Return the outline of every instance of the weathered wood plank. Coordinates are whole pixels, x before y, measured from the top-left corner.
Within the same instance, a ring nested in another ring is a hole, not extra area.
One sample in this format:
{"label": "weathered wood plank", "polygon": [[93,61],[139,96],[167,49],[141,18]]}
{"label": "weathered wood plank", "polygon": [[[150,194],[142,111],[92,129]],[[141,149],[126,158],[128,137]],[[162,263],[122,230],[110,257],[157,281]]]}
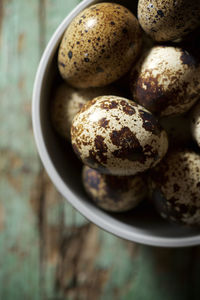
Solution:
{"label": "weathered wood plank", "polygon": [[38,44],[39,40],[38,15],[38,5],[37,1],[12,1],[0,1],[0,16],[1,20],[0,41],[0,86],[1,96],[0,100],[1,104],[0,117],[1,124],[0,129],[0,170],[1,174],[0,189],[0,211],[1,226],[0,243],[0,299],[39,299],[40,295],[39,277],[40,275],[39,252],[38,217],[33,210],[31,201],[31,190],[33,186],[35,178],[39,170],[39,164],[33,139],[30,114],[31,112],[31,98],[33,81],[39,58]]}

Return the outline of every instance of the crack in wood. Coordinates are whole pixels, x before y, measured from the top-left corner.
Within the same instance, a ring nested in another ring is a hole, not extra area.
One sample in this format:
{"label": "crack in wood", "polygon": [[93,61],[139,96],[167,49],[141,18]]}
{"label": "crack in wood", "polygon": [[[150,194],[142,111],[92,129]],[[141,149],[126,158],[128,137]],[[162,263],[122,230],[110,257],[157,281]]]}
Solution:
{"label": "crack in wood", "polygon": [[109,271],[104,269],[100,269],[95,266],[95,261],[99,251],[100,245],[98,238],[98,230],[96,226],[90,223],[77,228],[75,227],[68,228],[66,235],[63,239],[60,249],[60,261],[59,259],[56,275],[56,279],[55,288],[57,292],[61,291],[64,297],[68,296],[71,299],[77,300],[80,299],[100,299],[104,286],[108,278]]}
{"label": "crack in wood", "polygon": [[40,169],[40,170],[33,185],[30,200],[30,202],[36,215],[38,219],[39,244],[39,259],[40,265],[39,263],[40,270],[39,274],[40,274],[39,282],[41,298],[44,299],[44,291],[43,287],[45,279],[45,234],[44,230],[45,212],[45,186],[44,171],[42,166],[41,164]]}

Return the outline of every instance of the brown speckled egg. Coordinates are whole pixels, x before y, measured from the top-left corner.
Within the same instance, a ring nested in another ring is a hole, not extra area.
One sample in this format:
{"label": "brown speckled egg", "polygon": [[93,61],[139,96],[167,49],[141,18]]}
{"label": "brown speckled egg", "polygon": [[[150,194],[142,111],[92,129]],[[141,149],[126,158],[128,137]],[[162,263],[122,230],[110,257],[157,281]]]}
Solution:
{"label": "brown speckled egg", "polygon": [[155,46],[143,57],[133,69],[131,74],[130,84],[134,100],[155,114],[162,116],[166,116],[182,114],[192,107],[199,97],[200,89],[200,65],[196,62],[195,58],[186,51],[178,47],[164,46]]}
{"label": "brown speckled egg", "polygon": [[186,150],[179,150],[168,153],[161,163],[150,173],[150,188],[152,192],[152,196],[156,209],[163,218],[176,222],[191,225],[200,224],[200,154]]}
{"label": "brown speckled egg", "polygon": [[114,176],[110,175],[102,174],[95,170],[87,166],[84,166],[82,175],[84,188],[88,194],[97,206],[104,209],[108,211],[116,212],[120,212],[127,211],[137,206],[144,199],[147,194],[147,184],[146,186],[144,175],[126,176]]}
{"label": "brown speckled egg", "polygon": [[139,0],[138,5],[138,19],[140,24],[146,33],[150,35],[153,39],[160,42],[163,41],[170,41],[174,40],[179,39],[186,35],[200,25],[200,0],[153,0],[149,1],[145,0]]}
{"label": "brown speckled egg", "polygon": [[132,101],[125,98],[113,96],[102,96],[94,99],[86,103],[77,115],[73,119],[71,131],[72,141],[72,145],[77,156],[87,165],[103,173],[118,175],[134,175],[139,172],[142,172],[156,165],[166,153],[168,146],[168,141],[166,133],[160,126],[156,118],[144,108]]}
{"label": "brown speckled egg", "polygon": [[121,91],[118,90],[114,85],[110,85],[105,87],[94,88],[82,89],[76,89],[70,86],[65,83],[61,83],[57,88],[53,96],[51,106],[51,116],[52,124],[59,135],[71,141],[71,133],[70,135],[72,121],[77,112],[79,112],[81,108],[87,101],[99,96],[104,95],[108,95],[111,93],[114,95],[121,95]]}
{"label": "brown speckled egg", "polygon": [[191,116],[191,127],[192,135],[196,141],[199,147],[200,147],[200,102],[198,102],[193,109]]}
{"label": "brown speckled egg", "polygon": [[126,8],[118,4],[110,3],[99,3],[86,9],[76,16],[67,29],[64,35],[60,45],[58,57],[58,66],[62,77],[73,86],[81,88],[104,86],[113,82],[125,74],[131,66],[137,56],[140,49],[141,41],[141,32],[138,21],[132,13]]}

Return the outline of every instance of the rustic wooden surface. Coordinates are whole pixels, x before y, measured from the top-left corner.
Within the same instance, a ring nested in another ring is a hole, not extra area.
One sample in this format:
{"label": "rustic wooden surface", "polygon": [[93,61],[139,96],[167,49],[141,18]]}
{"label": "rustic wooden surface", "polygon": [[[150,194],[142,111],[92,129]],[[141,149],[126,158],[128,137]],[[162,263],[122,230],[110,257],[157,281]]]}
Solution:
{"label": "rustic wooden surface", "polygon": [[173,300],[200,299],[199,275],[200,269],[200,248],[196,247],[184,249],[164,249],[142,246],[124,241],[105,232],[88,222],[67,203],[57,192],[45,173],[38,157],[33,137],[31,121],[31,95],[35,73],[42,52],[47,42],[59,23],[80,0],[0,0],[0,154],[0,299],[7,300],[38,299],[61,300],[66,299],[73,300],[77,299],[90,300],[104,299],[164,300]]}

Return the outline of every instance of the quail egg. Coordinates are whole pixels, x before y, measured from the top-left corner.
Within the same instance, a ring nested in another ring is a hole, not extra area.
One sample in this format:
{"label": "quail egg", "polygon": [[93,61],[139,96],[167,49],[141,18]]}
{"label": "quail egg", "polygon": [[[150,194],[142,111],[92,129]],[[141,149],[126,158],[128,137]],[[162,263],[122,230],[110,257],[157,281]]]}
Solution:
{"label": "quail egg", "polygon": [[114,95],[121,95],[121,91],[118,90],[114,85],[110,85],[105,87],[94,88],[82,89],[76,89],[70,86],[65,83],[61,83],[57,88],[53,96],[51,106],[51,117],[52,123],[55,129],[60,136],[67,138],[70,142],[71,138],[70,132],[72,120],[76,114],[87,101],[101,95],[108,95],[111,93]]}
{"label": "quail egg", "polygon": [[196,106],[194,108],[192,112],[191,123],[192,136],[193,136],[197,143],[200,148],[200,102],[198,102]]}
{"label": "quail egg", "polygon": [[171,221],[191,225],[200,225],[200,155],[194,152],[187,150],[177,150],[167,154],[161,163],[154,169],[150,172],[150,187],[152,194],[153,201],[157,210],[162,217]]}
{"label": "quail egg", "polygon": [[149,1],[143,0],[139,0],[138,5],[138,19],[140,24],[146,33],[150,35],[153,39],[160,42],[165,41],[174,41],[172,40],[180,39],[192,31],[200,25],[200,0],[153,0]]}
{"label": "quail egg", "polygon": [[144,199],[147,194],[147,186],[145,180],[144,175],[126,176],[115,176],[104,174],[102,174],[95,170],[87,166],[84,166],[82,176],[83,180],[83,184],[87,193],[96,204],[98,206],[108,211],[117,212],[121,212],[129,210],[137,206]]}
{"label": "quail egg", "polygon": [[63,37],[59,48],[58,61],[58,65],[61,76],[71,85],[75,87],[83,88],[103,86],[107,85],[118,79],[128,71],[138,55],[141,44],[141,30],[138,22],[135,16],[126,8],[118,4],[112,3],[99,3],[85,9],[77,16],[74,19],[68,27]]}
{"label": "quail egg", "polygon": [[87,165],[103,173],[123,176],[132,175],[142,172],[156,165],[163,157],[167,153],[168,143],[167,134],[160,126],[156,118],[147,110],[133,101],[127,99],[122,97],[112,96],[100,96],[86,103],[72,121],[71,133],[73,149],[79,158]]}
{"label": "quail egg", "polygon": [[155,46],[147,53],[145,57],[141,59],[131,72],[130,84],[134,100],[152,112],[160,116],[166,116],[182,114],[187,111],[192,107],[199,97],[200,89],[200,64],[198,64],[193,56],[182,48],[167,46]]}

